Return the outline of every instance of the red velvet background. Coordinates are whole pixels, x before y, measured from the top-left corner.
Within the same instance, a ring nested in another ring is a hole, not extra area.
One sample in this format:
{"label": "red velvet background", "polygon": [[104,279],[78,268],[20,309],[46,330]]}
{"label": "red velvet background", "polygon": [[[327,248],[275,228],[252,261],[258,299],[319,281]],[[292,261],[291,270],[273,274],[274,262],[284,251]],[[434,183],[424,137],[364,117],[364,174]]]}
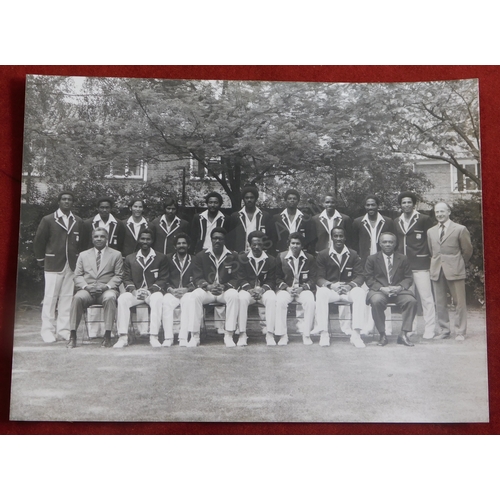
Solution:
{"label": "red velvet background", "polygon": [[[3,204],[2,242],[0,250],[0,434],[279,434],[498,434],[500,430],[500,342],[496,337],[495,325],[500,324],[500,311],[495,308],[500,292],[495,285],[495,278],[500,269],[498,248],[500,236],[494,229],[495,193],[500,181],[496,173],[496,162],[500,155],[500,67],[495,66],[64,66],[0,66],[0,198]],[[411,81],[479,78],[482,155],[484,230],[487,305],[488,357],[490,416],[490,424],[376,424],[198,423],[63,423],[41,422],[9,422],[10,389],[14,316],[22,153],[25,74],[134,77],[151,78],[283,80],[349,82]]]}

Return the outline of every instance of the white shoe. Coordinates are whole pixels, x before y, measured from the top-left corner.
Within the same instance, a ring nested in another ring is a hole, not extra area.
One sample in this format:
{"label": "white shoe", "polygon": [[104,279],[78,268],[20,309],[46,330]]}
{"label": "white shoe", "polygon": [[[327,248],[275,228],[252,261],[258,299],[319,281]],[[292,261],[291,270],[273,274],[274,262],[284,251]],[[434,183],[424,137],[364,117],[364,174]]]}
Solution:
{"label": "white shoe", "polygon": [[229,333],[225,333],[224,336],[224,342],[226,347],[235,347],[236,345],[234,342],[233,338],[233,334]]}
{"label": "white shoe", "polygon": [[361,335],[372,336],[374,335],[374,332],[371,330],[361,330],[360,333]]}
{"label": "white shoe", "polygon": [[430,332],[430,333],[425,332],[423,336],[423,339],[433,339],[435,335],[434,332]]}
{"label": "white shoe", "polygon": [[460,334],[457,334],[455,339],[456,341],[460,341],[460,342],[465,340],[465,336]]}
{"label": "white shoe", "polygon": [[237,341],[237,346],[247,346],[247,342],[248,338],[246,333],[240,333],[239,336],[238,343]]}
{"label": "white shoe", "polygon": [[160,347],[163,345],[159,342],[158,338],[158,335],[154,335],[150,334],[150,345],[153,347]]}
{"label": "white shoe", "polygon": [[121,334],[117,342],[113,345],[113,348],[122,348],[128,346],[128,335],[126,334]]}
{"label": "white shoe", "polygon": [[278,340],[278,345],[281,346],[286,346],[288,343],[288,335],[286,334],[282,336],[281,337],[279,341]]}
{"label": "white shoe", "polygon": [[70,339],[70,332],[66,332],[66,331],[63,333],[59,333],[57,334],[61,339],[65,341],[69,341]]}
{"label": "white shoe", "polygon": [[356,347],[357,348],[363,348],[366,346],[365,345],[361,338],[359,333],[355,332],[351,334],[350,343]]}
{"label": "white shoe", "polygon": [[187,347],[196,347],[200,345],[200,338],[199,333],[193,333],[190,340],[187,344]]}
{"label": "white shoe", "polygon": [[187,339],[179,339],[179,347],[188,347],[188,343]]}
{"label": "white shoe", "polygon": [[319,345],[323,347],[327,347],[330,346],[330,336],[328,332],[324,332],[324,331],[321,333]]}
{"label": "white shoe", "polygon": [[267,333],[266,336],[266,342],[267,346],[276,346],[276,342],[274,338],[274,334],[272,333]]}
{"label": "white shoe", "polygon": [[171,347],[173,345],[174,339],[172,338],[165,338],[162,344],[163,347]]}
{"label": "white shoe", "polygon": [[49,334],[45,333],[47,334],[42,335],[42,340],[46,343],[52,343],[56,342],[57,339],[56,338],[53,334]]}
{"label": "white shoe", "polygon": [[304,335],[302,336],[303,340],[303,344],[306,345],[313,345],[313,341],[311,339],[309,335]]}

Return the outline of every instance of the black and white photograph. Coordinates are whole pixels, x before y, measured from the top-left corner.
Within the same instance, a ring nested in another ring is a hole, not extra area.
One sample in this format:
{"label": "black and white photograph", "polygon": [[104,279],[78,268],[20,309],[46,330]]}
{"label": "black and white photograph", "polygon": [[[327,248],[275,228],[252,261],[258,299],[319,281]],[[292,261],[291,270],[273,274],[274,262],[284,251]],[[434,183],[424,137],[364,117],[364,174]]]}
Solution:
{"label": "black and white photograph", "polygon": [[335,422],[472,423],[489,421],[486,321],[484,282],[479,101],[477,79],[399,83],[334,83],[273,81],[183,80],[28,75],[26,82],[16,316],[13,355],[10,419],[17,421],[184,422]]}

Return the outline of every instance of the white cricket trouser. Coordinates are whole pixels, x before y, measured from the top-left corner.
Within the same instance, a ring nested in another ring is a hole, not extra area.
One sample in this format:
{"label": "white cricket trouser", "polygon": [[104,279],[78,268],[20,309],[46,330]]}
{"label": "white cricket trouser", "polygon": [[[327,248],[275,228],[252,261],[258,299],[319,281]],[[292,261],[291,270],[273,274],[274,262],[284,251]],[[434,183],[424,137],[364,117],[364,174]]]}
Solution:
{"label": "white cricket trouser", "polygon": [[203,305],[213,302],[224,304],[226,304],[226,311],[225,330],[228,332],[235,332],[237,323],[239,304],[239,296],[236,289],[228,289],[220,295],[216,296],[211,293],[206,291],[201,288],[199,288],[192,292],[192,301],[193,305],[192,318],[192,330],[188,330],[194,333],[200,333],[201,323],[203,312]]}
{"label": "white cricket trouser", "polygon": [[352,309],[352,319],[343,322],[348,324],[343,325],[342,331],[349,334],[351,329],[362,329],[364,326],[364,313],[366,305],[366,292],[360,287],[356,287],[350,290],[347,295],[340,295],[335,291],[325,287],[317,288],[316,297],[316,321],[318,330],[324,332],[328,332],[329,310],[328,303],[345,300],[353,304]]}
{"label": "white cricket trouser", "polygon": [[162,311],[162,322],[166,340],[174,337],[173,325],[174,323],[174,312],[177,307],[180,307],[180,318],[179,339],[183,339],[187,340],[188,333],[190,325],[190,319],[193,315],[192,297],[192,293],[190,292],[183,295],[180,299],[169,293],[165,294],[163,298]]}
{"label": "white cricket trouser", "polygon": [[[274,333],[275,328],[276,308],[276,293],[272,290],[268,290],[263,294],[260,302],[265,306],[265,323],[266,325],[264,333]],[[246,331],[248,315],[248,306],[257,302],[246,290],[241,290],[239,293],[239,307],[238,324],[240,333],[245,333]]]}
{"label": "white cricket trouser", "polygon": [[[412,286],[413,291],[416,285],[422,306],[425,328],[424,335],[431,336],[435,334],[435,315],[436,315],[429,270],[417,270],[412,271],[413,275],[414,283]],[[417,315],[415,318],[413,325],[413,332],[417,332]]]}
{"label": "white cricket trouser", "polygon": [[[74,273],[67,262],[62,272],[44,272],[45,284],[43,304],[41,316],[42,323],[41,328],[41,335],[44,342],[54,342],[56,333],[68,340],[70,336],[70,312],[74,289]],[[56,305],[57,307],[57,321],[56,318]]]}
{"label": "white cricket trouser", "polygon": [[[291,294],[285,290],[279,290],[276,295],[276,313],[275,334],[278,336],[282,336],[287,334],[287,316],[288,304],[293,301]],[[304,328],[301,333],[308,336],[313,328],[315,308],[314,294],[309,290],[303,290],[295,300],[301,304],[304,310]]]}
{"label": "white cricket trouser", "polygon": [[126,292],[118,298],[117,326],[118,334],[123,335],[128,333],[128,331],[130,320],[130,308],[145,303],[150,306],[150,328],[149,333],[153,335],[158,335],[161,320],[163,295],[161,292],[156,292],[152,294],[144,300],[138,299],[131,292]]}

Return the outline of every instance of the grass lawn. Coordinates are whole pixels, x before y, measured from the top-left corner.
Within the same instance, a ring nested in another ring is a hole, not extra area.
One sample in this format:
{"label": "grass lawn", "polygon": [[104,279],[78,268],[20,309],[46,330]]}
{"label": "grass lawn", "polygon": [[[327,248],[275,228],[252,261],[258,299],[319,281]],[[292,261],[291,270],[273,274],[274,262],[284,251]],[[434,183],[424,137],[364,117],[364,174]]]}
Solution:
{"label": "grass lawn", "polygon": [[[177,347],[154,349],[145,341],[121,350],[100,348],[99,340],[80,346],[76,349],[67,349],[64,342],[44,345],[39,334],[41,312],[33,310],[18,313],[15,331],[11,407],[11,420],[96,421],[177,421],[366,422],[488,422],[488,413],[485,314],[482,310],[469,310],[469,330],[465,342],[458,343],[454,340],[428,341],[422,339],[423,323],[419,316],[419,333],[412,337],[415,348],[396,345],[396,334],[389,338],[390,344],[383,348],[376,345],[379,336],[365,338],[366,349],[355,349],[345,336],[335,336],[329,348],[320,347],[316,336],[314,346],[303,346],[300,337],[293,336],[287,347],[266,347],[263,336],[252,335],[246,348],[225,349],[221,336],[210,336],[199,348],[191,349]],[[394,322],[394,333],[399,332],[400,322]]]}

